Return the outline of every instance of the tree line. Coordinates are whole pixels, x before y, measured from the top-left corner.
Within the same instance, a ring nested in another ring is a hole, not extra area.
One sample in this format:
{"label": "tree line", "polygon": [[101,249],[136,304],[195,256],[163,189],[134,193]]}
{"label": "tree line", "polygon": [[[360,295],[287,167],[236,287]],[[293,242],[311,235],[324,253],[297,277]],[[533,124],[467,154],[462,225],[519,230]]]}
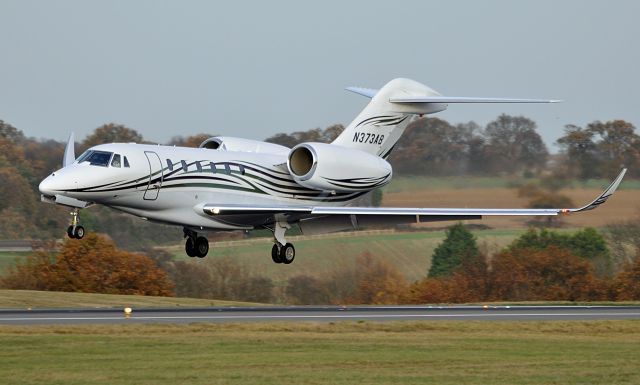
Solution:
{"label": "tree line", "polygon": [[291,277],[283,285],[229,257],[194,261],[177,260],[162,250],[150,250],[145,254],[121,251],[108,238],[91,233],[82,241],[66,239],[58,252],[52,252],[50,247],[39,251],[32,256],[10,268],[0,278],[0,288],[23,289],[192,297],[268,303],[301,304],[389,304],[468,303],[492,301],[599,301],[640,300],[640,244],[633,238],[622,238],[636,251],[626,258],[615,258],[600,232],[589,228],[572,233],[562,233],[545,230],[529,230],[502,250],[490,256],[481,252],[474,235],[460,223],[447,228],[446,237],[435,250],[423,279],[409,283],[393,263],[365,252],[351,262],[343,264],[322,275],[303,274]]}
{"label": "tree line", "polygon": [[[564,135],[557,141],[562,153],[552,156],[538,133],[536,123],[527,117],[501,115],[484,127],[472,122],[454,125],[438,118],[418,118],[410,124],[389,158],[396,174],[415,175],[497,175],[538,176],[554,183],[548,185],[558,187],[558,181],[568,178],[610,178],[623,166],[629,168],[628,177],[640,177],[640,139],[633,124],[620,120],[590,123],[584,128],[573,125],[566,126]],[[65,144],[54,140],[29,138],[22,131],[8,123],[0,120],[0,216],[0,238],[52,239],[61,236],[68,221],[68,209],[39,203],[38,183],[46,176],[60,167]],[[166,226],[144,223],[102,207],[82,211],[82,220],[92,225],[94,229],[111,234],[120,246],[135,250],[141,250],[153,244],[165,244],[174,230]],[[78,154],[94,145],[113,142],[146,142],[145,138],[135,130],[120,124],[108,123],[97,128],[76,146]],[[268,137],[267,141],[291,147],[305,141],[330,142],[343,131],[343,125],[333,125],[324,129],[319,128],[287,134],[283,133]],[[174,137],[168,144],[197,147],[205,138],[212,136],[207,133],[184,137]],[[533,204],[539,206],[558,204],[549,200],[557,198],[557,193],[550,194],[539,189],[532,197]],[[373,199],[379,204],[380,194]],[[132,235],[142,232],[144,236]],[[135,225],[136,232],[131,231]]]}

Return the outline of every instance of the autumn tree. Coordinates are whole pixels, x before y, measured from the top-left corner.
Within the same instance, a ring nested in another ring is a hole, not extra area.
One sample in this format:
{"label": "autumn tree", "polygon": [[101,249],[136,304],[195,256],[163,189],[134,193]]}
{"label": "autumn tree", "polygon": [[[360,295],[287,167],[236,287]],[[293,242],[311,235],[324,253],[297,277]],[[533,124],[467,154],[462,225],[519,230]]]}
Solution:
{"label": "autumn tree", "polygon": [[198,148],[202,142],[214,136],[210,134],[204,133],[193,135],[185,137],[181,136],[174,136],[167,145],[173,145],[183,147],[191,147]]}
{"label": "autumn tree", "polygon": [[306,131],[299,131],[289,134],[283,133],[279,133],[264,140],[267,142],[278,144],[291,148],[300,143],[307,142],[315,142],[330,143],[344,130],[344,126],[337,124],[328,127],[324,129],[318,128]]}
{"label": "autumn tree", "polygon": [[530,229],[511,243],[509,249],[522,249],[545,250],[551,247],[564,249],[576,256],[590,261],[594,266],[598,275],[603,276],[611,274],[611,256],[604,237],[596,230],[592,228],[586,228],[572,233],[562,233],[545,229]]}
{"label": "autumn tree", "polygon": [[511,248],[495,255],[491,261],[491,269],[489,274],[490,300],[503,301],[527,301],[538,300],[561,301],[585,301],[606,299],[606,289],[596,275],[590,262],[574,255],[569,250],[553,246],[541,250],[533,248]]}
{"label": "autumn tree", "polygon": [[60,251],[52,255],[49,250],[43,250],[10,268],[0,281],[1,286],[11,289],[22,289],[75,292],[169,296],[173,295],[173,284],[164,271],[159,268],[150,258],[145,255],[118,250],[111,240],[90,232],[82,240],[66,239]]}
{"label": "autumn tree", "polygon": [[117,142],[122,143],[127,143],[131,142],[140,143],[144,141],[142,135],[135,130],[125,126],[125,125],[113,123],[108,123],[96,128],[93,133],[86,137],[82,143],[83,148],[88,148],[96,145],[108,143],[113,143]]}
{"label": "autumn tree", "polygon": [[321,304],[329,304],[331,300],[329,295],[327,286],[322,279],[306,274],[302,274],[291,277],[287,281],[285,292],[287,302],[298,305]]}
{"label": "autumn tree", "polygon": [[444,120],[437,118],[422,118],[416,120],[409,125],[399,140],[389,159],[396,172],[405,174],[428,175],[440,175],[463,174],[467,173],[470,167],[469,162],[471,155],[480,156],[477,146],[483,142],[479,137],[481,131],[479,126],[472,122],[465,124],[453,125]]}
{"label": "autumn tree", "polygon": [[441,244],[437,246],[432,257],[431,265],[428,274],[429,277],[449,276],[456,270],[467,260],[476,258],[480,255],[474,235],[461,223],[449,227],[446,231],[446,238]]}
{"label": "autumn tree", "polygon": [[617,174],[623,167],[629,167],[629,175],[640,176],[640,136],[635,133],[635,126],[623,120],[614,120],[605,122],[596,121],[589,124],[584,128],[569,124],[565,128],[565,135],[557,140],[557,142],[566,158],[571,170],[581,178],[610,177]]}
{"label": "autumn tree", "polygon": [[640,300],[640,253],[639,251],[635,258],[630,262],[626,263],[623,269],[616,277],[614,282],[615,294],[617,300],[627,301],[636,300]]}
{"label": "autumn tree", "polygon": [[548,158],[548,151],[542,139],[538,133],[536,123],[530,119],[522,116],[513,116],[502,114],[495,120],[489,123],[484,130],[486,145],[485,149],[486,155],[494,172],[504,171],[513,173],[522,170],[535,171],[545,166]]}

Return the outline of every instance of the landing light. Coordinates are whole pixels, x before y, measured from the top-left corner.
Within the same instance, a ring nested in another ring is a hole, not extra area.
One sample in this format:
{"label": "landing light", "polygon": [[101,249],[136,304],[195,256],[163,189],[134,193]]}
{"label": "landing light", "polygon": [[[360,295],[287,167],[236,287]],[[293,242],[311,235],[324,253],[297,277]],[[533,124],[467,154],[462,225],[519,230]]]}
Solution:
{"label": "landing light", "polygon": [[219,214],[220,212],[220,208],[216,207],[217,208],[213,208],[212,211],[213,214]]}

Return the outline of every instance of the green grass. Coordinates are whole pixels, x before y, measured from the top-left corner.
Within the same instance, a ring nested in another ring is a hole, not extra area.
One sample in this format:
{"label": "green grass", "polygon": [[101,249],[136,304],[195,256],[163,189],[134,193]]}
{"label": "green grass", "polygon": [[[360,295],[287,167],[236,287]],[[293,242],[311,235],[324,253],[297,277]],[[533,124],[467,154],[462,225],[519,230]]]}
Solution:
{"label": "green grass", "polygon": [[[391,183],[384,188],[384,192],[390,193],[429,189],[472,188],[507,188],[516,184],[531,182],[537,179],[526,179],[510,177],[453,176],[447,177],[411,176],[395,176]],[[612,175],[610,179],[573,180],[567,184],[573,188],[589,188],[600,189],[606,187],[613,179],[616,175]],[[620,186],[619,189],[640,189],[640,180],[626,178]]]}
{"label": "green grass", "polygon": [[640,384],[640,321],[456,322],[436,321],[429,322],[306,324],[223,324],[88,326],[0,327],[0,376],[3,384],[241,384],[585,384]]}
{"label": "green grass", "polygon": [[[231,257],[244,265],[250,266],[258,272],[272,278],[277,282],[285,282],[289,277],[301,274],[317,276],[331,272],[336,269],[353,263],[358,255],[367,252],[390,261],[411,281],[424,277],[430,265],[430,260],[434,249],[445,238],[444,231],[425,231],[421,232],[390,232],[378,234],[354,235],[345,236],[331,235],[317,238],[307,237],[293,237],[289,239],[296,247],[296,260],[293,264],[284,266],[275,264],[271,261],[270,252],[272,245],[272,239],[253,239],[240,245],[228,244],[223,245],[212,243],[208,258]],[[485,230],[474,232],[477,236],[479,244],[491,252],[496,251],[504,247],[524,231],[522,230]],[[187,259],[181,244],[169,249],[177,259]],[[207,260],[191,260],[195,263],[207,263]]]}
{"label": "green grass", "polygon": [[187,307],[210,306],[242,306],[257,305],[252,303],[224,301],[205,299],[183,298],[125,295],[81,293],[20,290],[0,290],[0,308],[12,308],[16,309],[37,308],[123,308],[129,306],[136,308],[143,307]]}
{"label": "green grass", "polygon": [[30,252],[6,252],[2,251],[4,252],[0,252],[0,272],[4,271],[7,267],[15,265],[15,261],[26,256],[30,254]]}

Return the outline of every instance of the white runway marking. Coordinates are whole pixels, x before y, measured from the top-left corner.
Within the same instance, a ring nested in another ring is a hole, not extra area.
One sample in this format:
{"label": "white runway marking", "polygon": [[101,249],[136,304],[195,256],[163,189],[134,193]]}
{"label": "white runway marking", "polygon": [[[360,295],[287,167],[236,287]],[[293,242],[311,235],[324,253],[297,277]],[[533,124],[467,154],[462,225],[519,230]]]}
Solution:
{"label": "white runway marking", "polygon": [[[397,318],[493,318],[543,317],[578,317],[593,316],[597,317],[602,315],[597,314],[579,313],[490,313],[486,314],[352,314],[330,315],[232,315],[198,316],[132,316],[128,318],[123,316],[111,317],[32,317],[0,318],[0,321],[93,321],[138,320],[214,320],[218,319],[223,320],[246,319],[250,320],[263,319],[350,319],[365,318],[369,319],[374,318],[382,319]],[[606,316],[627,316],[640,317],[640,312],[632,313],[620,312],[622,313],[606,313]]]}

